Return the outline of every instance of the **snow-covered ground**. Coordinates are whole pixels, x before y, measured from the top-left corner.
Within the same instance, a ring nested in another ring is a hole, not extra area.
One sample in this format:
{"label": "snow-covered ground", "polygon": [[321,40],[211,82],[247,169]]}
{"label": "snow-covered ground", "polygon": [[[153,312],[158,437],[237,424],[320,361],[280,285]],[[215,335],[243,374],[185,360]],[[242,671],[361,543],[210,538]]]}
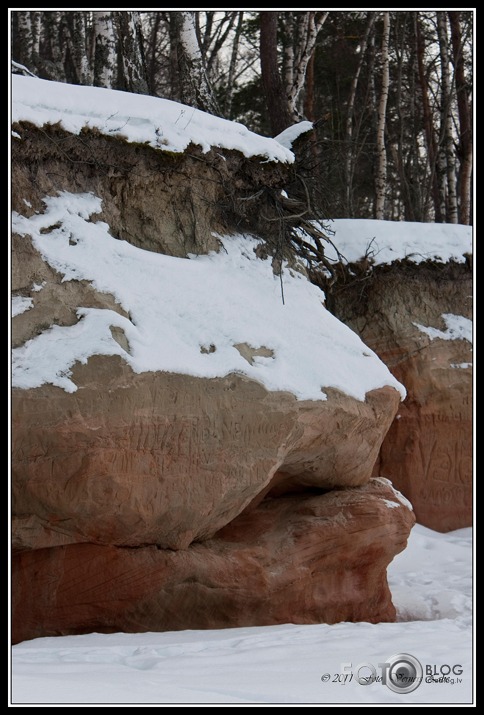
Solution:
{"label": "snow-covered ground", "polygon": [[[89,635],[36,639],[13,646],[12,655],[12,703],[127,703],[362,703],[471,703],[473,693],[471,529],[440,534],[418,525],[412,531],[407,549],[389,566],[389,580],[400,621],[392,624],[345,623],[333,625],[287,625],[222,630],[135,634]],[[407,694],[394,692],[381,682],[381,664],[398,654],[410,654],[422,664],[424,677],[417,689]],[[372,674],[372,665],[379,679],[365,686],[356,682],[356,677],[364,678]]]}

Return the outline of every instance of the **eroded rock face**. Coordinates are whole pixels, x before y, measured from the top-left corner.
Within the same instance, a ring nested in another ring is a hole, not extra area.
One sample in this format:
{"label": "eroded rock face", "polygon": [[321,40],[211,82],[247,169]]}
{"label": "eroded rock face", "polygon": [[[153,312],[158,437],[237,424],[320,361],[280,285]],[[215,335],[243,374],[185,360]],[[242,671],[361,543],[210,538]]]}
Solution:
{"label": "eroded rock face", "polygon": [[[365,484],[370,477],[382,441],[399,405],[401,395],[389,386],[370,392],[364,402],[327,388],[328,400],[301,401],[288,393],[267,391],[263,386],[238,374],[211,380],[164,372],[135,373],[119,356],[93,356],[85,365],[75,364],[72,376],[79,389],[71,394],[49,384],[33,389],[12,390],[13,540],[14,549],[35,549],[80,542],[137,547],[148,544],[177,549],[210,537],[272,489],[282,493],[297,487],[332,488]],[[78,322],[77,307],[107,308],[123,315],[127,313],[111,294],[98,292],[88,281],[63,281],[33,247],[29,236],[14,241],[13,279],[14,289],[33,298],[33,307],[13,318],[13,345],[21,345],[53,325],[69,325]],[[235,346],[248,361],[270,352],[265,347],[254,349],[245,343]],[[123,332],[110,332],[124,350],[129,349]]]}
{"label": "eroded rock face", "polygon": [[366,620],[371,622],[392,621],[395,613],[386,579],[386,566],[404,548],[415,516],[398,498],[390,486],[376,479],[364,486],[310,495],[300,494],[266,499],[256,508],[238,517],[211,539],[180,551],[162,550],[152,546],[133,549],[85,544],[62,546],[16,554],[13,567],[13,632],[15,641],[42,636],[91,632],[132,632],[265,625],[284,623],[310,623]]}
{"label": "eroded rock face", "polygon": [[[218,250],[219,244],[215,232],[225,233],[234,228],[234,197],[245,199],[236,208],[238,230],[256,231],[262,208],[270,215],[260,188],[283,187],[291,165],[245,158],[241,153],[217,148],[205,153],[193,145],[185,153],[172,153],[112,138],[86,128],[81,135],[70,134],[57,126],[36,127],[26,122],[13,125],[23,138],[12,145],[12,208],[25,215],[43,210],[43,197],[57,195],[60,190],[76,193],[91,192],[102,199],[103,205],[99,218],[107,222],[115,236],[143,249],[175,256]],[[247,200],[257,192],[257,199]]]}
{"label": "eroded rock face", "polygon": [[[121,357],[95,356],[71,369],[77,391],[70,393],[46,383],[34,389],[12,390],[12,482],[14,569],[12,595],[15,641],[45,635],[93,631],[132,631],[349,620],[393,620],[394,612],[386,580],[386,565],[404,546],[414,518],[386,483],[369,482],[383,439],[398,408],[401,395],[391,386],[369,391],[364,402],[323,386],[328,400],[303,401],[286,392],[271,392],[239,373],[212,380],[164,372],[134,373]],[[72,138],[56,126],[38,130],[23,124],[13,163],[13,207],[25,214],[42,211],[42,199],[59,191],[94,191],[103,201],[101,218],[110,224],[113,234],[147,250],[185,257],[192,251],[203,253],[219,246],[214,232],[235,226],[257,230],[257,219],[229,223],[234,199],[224,189],[234,185],[242,205],[248,192],[255,202],[259,185],[277,192],[284,183],[284,167],[267,167],[233,153],[163,157],[143,147],[116,142],[90,132]],[[78,308],[104,308],[130,319],[114,296],[97,291],[87,280],[66,280],[44,261],[27,236],[14,237],[13,292],[32,306],[14,318],[12,341],[16,347],[57,325],[73,325],[79,321]],[[234,346],[248,363],[272,356],[270,346],[239,343]],[[131,347],[115,320],[110,333],[124,352]],[[208,355],[216,349],[209,342],[199,348]],[[260,214],[248,207],[238,217]]]}
{"label": "eroded rock face", "polygon": [[[472,319],[472,273],[470,267],[463,264],[432,265],[401,264],[397,266],[375,268],[364,282],[335,286],[331,296],[331,311],[357,332],[367,345],[374,350],[406,388],[408,393],[383,443],[375,473],[388,477],[413,502],[418,522],[438,531],[447,531],[472,525],[472,346],[466,339],[444,339],[450,336],[443,316],[450,314]],[[444,337],[431,338],[417,325],[438,329]]]}
{"label": "eroded rock face", "polygon": [[135,374],[120,358],[95,357],[73,371],[79,390],[70,394],[50,385],[30,390],[13,390],[13,544],[16,549],[33,549],[78,542],[135,546],[155,544],[168,548],[185,548],[193,541],[210,537],[279,482],[285,491],[299,485],[328,488],[361,485],[368,481],[382,441],[399,404],[399,394],[390,386],[370,393],[364,403],[331,390],[328,401],[299,401],[288,393],[269,392],[253,381],[235,375],[211,380],[166,373]]}

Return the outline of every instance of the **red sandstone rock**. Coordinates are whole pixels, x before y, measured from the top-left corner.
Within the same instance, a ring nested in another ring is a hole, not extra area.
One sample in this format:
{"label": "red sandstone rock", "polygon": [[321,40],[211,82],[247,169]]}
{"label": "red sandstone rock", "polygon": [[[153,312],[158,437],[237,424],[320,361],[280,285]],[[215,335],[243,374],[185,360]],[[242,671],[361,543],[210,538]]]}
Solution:
{"label": "red sandstone rock", "polygon": [[160,550],[156,547],[128,548],[79,544],[18,553],[13,561],[13,636],[16,641],[42,636],[82,633],[123,631],[130,632],[264,625],[292,622],[303,623],[350,621],[391,621],[396,617],[386,579],[386,566],[404,548],[414,520],[413,513],[399,501],[391,487],[374,479],[367,486],[310,495],[290,495],[266,499],[256,508],[239,517],[207,542],[193,544],[185,551]]}
{"label": "red sandstone rock", "polygon": [[[391,387],[374,390],[363,403],[336,391],[327,389],[328,401],[297,401],[293,395],[266,391],[261,385],[239,376],[210,380],[164,373],[134,374],[122,360],[97,356],[72,370],[78,391],[70,394],[48,384],[33,390],[12,391],[12,432],[13,562],[12,604],[14,640],[52,634],[121,630],[132,631],[349,620],[389,621],[395,616],[386,580],[386,564],[404,547],[414,516],[402,505],[390,508],[385,500],[397,503],[389,486],[368,481],[385,434],[398,408],[401,396]],[[164,162],[150,151],[90,136],[90,148],[56,129],[39,132],[26,127],[13,164],[13,206],[23,211],[27,200],[34,211],[42,209],[41,198],[58,190],[93,191],[103,198],[103,217],[116,235],[144,248],[184,257],[190,251],[205,252],[217,246],[214,229],[228,229],[218,207],[226,204],[223,182],[211,180],[210,175],[236,182],[239,190],[256,185],[281,186],[282,168],[247,162],[235,152],[209,169],[194,156],[169,158],[160,183],[159,171]],[[79,305],[124,312],[112,296],[100,293],[85,281],[63,282],[25,239],[13,242],[12,287],[17,294],[28,295],[33,285],[42,284],[32,309],[14,318],[12,341],[18,347],[53,324],[73,325]],[[117,165],[117,172],[101,172],[90,160],[93,150]],[[77,161],[65,162],[66,149]],[[355,486],[326,494],[320,491]],[[52,137],[62,139],[62,152]]]}
{"label": "red sandstone rock", "polygon": [[287,393],[269,393],[259,384],[237,376],[211,380],[164,373],[135,374],[119,358],[96,357],[74,371],[80,390],[70,394],[51,386],[28,390],[13,390],[13,453],[13,544],[16,549],[41,548],[77,542],[134,546],[154,544],[170,548],[185,548],[193,541],[210,537],[282,479],[285,491],[296,484],[324,488],[359,485],[368,481],[382,441],[400,401],[399,393],[389,387],[371,392],[364,403],[331,390],[327,401],[299,401]]}
{"label": "red sandstone rock", "polygon": [[447,531],[472,525],[473,482],[472,435],[472,367],[464,367],[472,363],[472,345],[466,340],[431,339],[414,324],[446,331],[446,325],[441,315],[450,313],[472,319],[472,271],[464,264],[432,265],[410,265],[375,268],[363,289],[360,282],[335,292],[332,309],[335,314],[357,332],[365,343],[377,353],[407,390],[407,395],[384,441],[374,473],[388,477],[413,504],[418,522],[434,530]]}
{"label": "red sandstone rock", "polygon": [[473,522],[472,395],[472,369],[451,366],[464,364],[472,358],[469,344],[464,341],[429,340],[424,336],[416,336],[422,347],[391,370],[408,388],[408,399],[402,404],[383,444],[376,469],[378,474],[388,477],[407,496],[414,506],[418,521],[428,527],[443,532],[470,526]]}

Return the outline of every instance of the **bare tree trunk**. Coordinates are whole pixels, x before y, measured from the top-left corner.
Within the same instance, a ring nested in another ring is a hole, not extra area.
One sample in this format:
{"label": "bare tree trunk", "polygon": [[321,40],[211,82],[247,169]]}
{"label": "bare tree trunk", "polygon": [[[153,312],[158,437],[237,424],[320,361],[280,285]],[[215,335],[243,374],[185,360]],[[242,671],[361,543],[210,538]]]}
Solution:
{"label": "bare tree trunk", "polygon": [[315,51],[314,49],[307,66],[304,103],[304,114],[307,119],[314,122],[316,118],[315,114],[314,103],[315,75]]}
{"label": "bare tree trunk", "polygon": [[278,12],[264,11],[260,13],[260,49],[261,75],[272,132],[275,137],[294,122],[289,111],[285,93],[285,88],[278,68],[277,47],[277,28]]}
{"label": "bare tree trunk", "polygon": [[446,15],[445,11],[437,11],[437,26],[440,50],[441,70],[441,164],[446,166],[447,186],[448,192],[447,219],[448,223],[458,223],[456,167],[454,149],[454,138],[452,118],[452,83],[450,74],[448,41]]}
{"label": "bare tree trunk", "polygon": [[13,59],[23,65],[28,69],[33,70],[33,36],[30,11],[20,11],[16,13],[16,23],[17,25],[15,35],[14,51],[15,55]]}
{"label": "bare tree trunk", "polygon": [[473,147],[471,112],[465,73],[462,36],[459,11],[449,11],[448,15],[450,24],[453,54],[453,62],[455,70],[455,83],[459,120],[459,129],[460,133],[459,140],[460,169],[459,184],[460,206],[460,223],[468,225],[471,223],[471,190]]}
{"label": "bare tree trunk", "polygon": [[[284,84],[287,89],[293,85],[294,79],[294,66],[295,62],[294,57],[295,35],[296,19],[295,21],[294,12],[285,12],[283,16],[283,30],[284,28],[283,43],[282,72],[282,76]],[[307,16],[303,19],[307,20]]]}
{"label": "bare tree trunk", "polygon": [[62,19],[61,34],[66,47],[65,67],[66,75],[66,80],[75,84],[88,85],[92,85],[92,71],[89,56],[86,15],[85,11],[75,11],[73,12],[65,13]]}
{"label": "bare tree trunk", "polygon": [[32,56],[34,65],[37,65],[40,53],[40,46],[42,26],[41,19],[41,12],[37,11],[31,11],[32,39]]}
{"label": "bare tree trunk", "polygon": [[241,36],[244,16],[244,11],[237,12],[238,18],[233,41],[229,69],[227,83],[227,88],[224,105],[224,114],[226,117],[230,117],[235,86],[235,78],[240,40]]}
{"label": "bare tree trunk", "polygon": [[[215,62],[218,59],[220,51],[235,24],[236,19],[239,14],[237,11],[225,11],[223,14],[210,11],[206,11],[207,22],[205,28],[202,41],[200,43],[200,47],[207,75],[210,78]],[[200,42],[201,34],[199,25],[201,12],[195,12],[197,35]],[[223,15],[217,21],[216,15]]]}
{"label": "bare tree trunk", "polygon": [[178,69],[178,56],[179,52],[178,33],[178,25],[174,13],[172,12],[168,14],[169,22],[170,50],[169,58],[170,60],[170,93],[173,100],[180,102],[182,96],[180,75]]}
{"label": "bare tree trunk", "polygon": [[390,78],[389,71],[389,46],[390,24],[390,13],[386,10],[383,14],[382,60],[382,79],[380,97],[378,109],[377,136],[376,135],[377,153],[377,165],[375,183],[375,219],[384,219],[386,185],[387,181],[387,157],[385,143],[385,132],[387,103],[388,99]]}
{"label": "bare tree trunk", "polygon": [[213,91],[209,82],[196,31],[194,11],[177,11],[172,13],[173,23],[173,41],[177,43],[176,47],[172,44],[172,58],[176,63],[179,74],[179,99],[184,103],[215,115],[220,113]]}
{"label": "bare tree trunk", "polygon": [[156,76],[157,70],[156,53],[159,40],[158,36],[162,18],[162,14],[160,12],[152,13],[153,17],[153,23],[150,30],[148,48],[148,53],[149,59],[147,65],[148,81],[148,85],[150,88],[152,93],[156,94],[155,90],[156,86]]}
{"label": "bare tree trunk", "polygon": [[80,83],[83,85],[92,85],[93,75],[92,66],[90,60],[90,42],[87,34],[88,30],[86,12],[84,11],[78,11],[73,13],[74,18],[73,22],[74,30],[73,44],[75,49],[76,65]]}
{"label": "bare tree trunk", "polygon": [[118,80],[118,87],[127,91],[140,94],[148,94],[147,72],[144,51],[140,16],[138,11],[116,11],[116,21],[118,32],[120,52],[121,56],[119,64],[122,76]]}
{"label": "bare tree trunk", "polygon": [[319,33],[330,12],[318,12],[310,11],[304,13],[302,18],[296,24],[297,31],[294,36],[292,80],[290,84],[286,83],[286,94],[289,107],[289,111],[293,118],[294,122],[300,121],[301,117],[298,105],[300,95],[305,83],[307,67],[313,53]]}
{"label": "bare tree trunk", "polygon": [[[408,167],[406,171],[406,180],[413,207],[414,220],[423,222],[434,221],[432,193],[432,176],[429,166],[428,153],[423,157],[422,144],[422,109],[417,99],[420,87],[417,40],[413,22],[413,12],[407,14],[406,33],[406,42],[408,58],[409,91],[412,120],[411,130],[412,144],[412,150],[409,156]],[[401,113],[402,141],[405,127],[405,114]],[[402,84],[402,99],[405,93],[405,86]]]}
{"label": "bare tree trunk", "polygon": [[419,13],[415,11],[414,18],[414,22],[417,52],[417,63],[421,96],[425,136],[427,148],[427,153],[435,217],[435,222],[440,223],[444,220],[445,214],[442,214],[442,209],[441,202],[439,198],[439,185],[437,171],[437,150],[435,133],[429,97],[428,82],[425,66],[425,50],[420,23]]}
{"label": "bare tree trunk", "polygon": [[113,16],[112,12],[102,11],[94,11],[93,16],[95,43],[94,68],[94,85],[109,88],[113,88],[115,82],[117,58],[115,32]]}
{"label": "bare tree trunk", "polygon": [[62,35],[61,30],[63,19],[63,14],[57,11],[48,11],[43,13],[44,21],[44,50],[40,59],[40,73],[42,77],[53,80],[65,82],[66,78],[64,63],[65,63],[65,39]]}
{"label": "bare tree trunk", "polygon": [[359,61],[354,75],[352,80],[348,104],[346,122],[346,140],[345,175],[346,209],[350,217],[352,214],[352,189],[354,169],[354,155],[352,143],[353,131],[353,122],[354,108],[359,78],[364,61],[369,37],[374,25],[376,17],[376,12],[369,12],[367,23],[363,37],[359,46]]}
{"label": "bare tree trunk", "polygon": [[[399,203],[403,204],[404,210],[403,216],[406,221],[412,221],[421,220],[417,202],[419,177],[418,166],[418,133],[415,120],[415,102],[408,104],[405,100],[403,88],[405,74],[405,85],[411,97],[415,97],[413,62],[416,53],[412,51],[413,38],[408,37],[406,31],[406,13],[398,13],[395,17],[393,29],[393,41],[392,46],[395,66],[393,82],[395,98],[394,102],[398,122],[394,122],[392,136],[389,140],[393,164],[397,172],[399,188],[398,195]],[[393,189],[394,182],[390,182]],[[391,208],[393,217],[393,206]]]}
{"label": "bare tree trunk", "polygon": [[[89,32],[89,12],[81,12],[75,14],[79,16],[77,21],[80,45],[78,52],[79,72],[82,84],[92,85],[94,67],[93,67],[91,47],[92,42]],[[82,55],[80,54],[82,49]]]}

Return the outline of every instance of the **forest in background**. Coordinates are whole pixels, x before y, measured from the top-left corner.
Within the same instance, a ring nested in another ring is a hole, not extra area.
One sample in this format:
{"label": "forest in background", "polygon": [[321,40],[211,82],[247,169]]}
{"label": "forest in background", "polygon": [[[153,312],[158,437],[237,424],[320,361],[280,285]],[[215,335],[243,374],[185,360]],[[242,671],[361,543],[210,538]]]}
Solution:
{"label": "forest in background", "polygon": [[254,131],[273,137],[302,118],[314,122],[315,131],[301,149],[306,176],[309,172],[324,198],[325,218],[352,217],[472,224],[473,106],[473,12],[468,10],[380,11],[116,11],[24,10],[11,12],[14,72],[31,72],[41,78],[71,83],[104,87],[169,98],[245,124]]}

